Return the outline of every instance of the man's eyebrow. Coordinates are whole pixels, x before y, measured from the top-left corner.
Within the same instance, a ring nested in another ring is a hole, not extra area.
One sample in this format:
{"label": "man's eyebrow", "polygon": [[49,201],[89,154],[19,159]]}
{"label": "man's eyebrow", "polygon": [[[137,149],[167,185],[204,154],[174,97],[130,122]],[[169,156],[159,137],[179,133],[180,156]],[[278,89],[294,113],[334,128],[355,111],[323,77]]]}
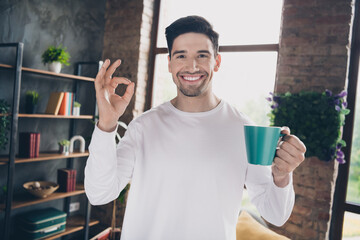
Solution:
{"label": "man's eyebrow", "polygon": [[175,51],[171,54],[174,56],[176,54],[186,53],[186,51],[184,50],[177,50],[179,51]]}
{"label": "man's eyebrow", "polygon": [[210,51],[206,50],[199,50],[198,53],[206,53],[211,54]]}

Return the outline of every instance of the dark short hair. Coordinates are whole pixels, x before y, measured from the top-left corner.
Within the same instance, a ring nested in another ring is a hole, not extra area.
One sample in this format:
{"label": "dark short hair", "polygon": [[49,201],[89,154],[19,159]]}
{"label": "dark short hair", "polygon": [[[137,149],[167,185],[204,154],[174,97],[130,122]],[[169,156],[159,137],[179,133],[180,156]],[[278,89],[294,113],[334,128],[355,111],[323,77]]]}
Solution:
{"label": "dark short hair", "polygon": [[168,48],[170,58],[171,56],[171,52],[174,40],[180,35],[192,32],[205,34],[211,41],[213,45],[215,57],[218,52],[218,44],[219,34],[213,30],[212,26],[205,18],[198,16],[187,16],[177,20],[167,27],[165,32]]}

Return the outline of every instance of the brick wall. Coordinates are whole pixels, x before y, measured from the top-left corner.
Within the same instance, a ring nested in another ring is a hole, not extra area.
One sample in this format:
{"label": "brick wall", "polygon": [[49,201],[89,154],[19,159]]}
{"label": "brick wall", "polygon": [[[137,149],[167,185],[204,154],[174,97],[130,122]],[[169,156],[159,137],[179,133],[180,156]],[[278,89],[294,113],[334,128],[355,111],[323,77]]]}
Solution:
{"label": "brick wall", "polygon": [[[136,87],[135,94],[128,108],[120,120],[128,123],[132,120],[134,116],[142,112],[144,108],[146,90],[147,74],[147,68],[149,56],[151,24],[152,24],[153,0],[107,0],[106,4],[104,42],[103,54],[102,55],[103,59],[108,58],[113,61],[120,58],[122,63],[115,75],[123,76],[136,83]],[[116,92],[121,95],[125,88],[119,87]]]}
{"label": "brick wall", "polygon": [[[117,59],[121,59],[122,63],[118,70],[113,75],[125,77],[136,83],[135,93],[129,105],[124,114],[119,120],[128,123],[135,117],[144,111],[145,103],[148,74],[148,65],[150,49],[150,41],[153,13],[153,0],[107,0],[106,5],[105,22],[104,43],[102,59],[109,58],[112,62]],[[109,227],[111,223],[112,210],[113,202],[103,206],[94,207],[92,215],[96,218],[102,220],[102,224]],[[117,202],[116,226],[121,228],[125,209],[125,205]],[[121,95],[125,92],[125,87],[119,87],[115,92]],[[119,134],[123,136],[124,130],[119,128]]]}
{"label": "brick wall", "polygon": [[[284,0],[282,24],[275,91],[281,93],[287,92],[314,91],[322,92],[327,88],[337,93],[346,88],[350,38],[350,29],[352,18],[352,0],[331,1],[327,0]],[[288,222],[281,228],[271,227],[276,231],[293,239],[327,239],[330,225],[331,211],[334,189],[338,166],[335,161],[323,162],[316,158],[308,158],[294,171],[294,186],[296,194],[296,200],[293,212]]]}

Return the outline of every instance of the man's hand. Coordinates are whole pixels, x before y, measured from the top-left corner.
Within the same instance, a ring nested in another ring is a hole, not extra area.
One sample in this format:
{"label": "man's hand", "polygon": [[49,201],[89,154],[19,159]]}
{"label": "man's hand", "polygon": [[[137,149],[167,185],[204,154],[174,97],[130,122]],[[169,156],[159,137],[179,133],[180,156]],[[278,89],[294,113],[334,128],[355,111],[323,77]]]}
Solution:
{"label": "man's hand", "polygon": [[[121,62],[120,60],[115,61],[109,68],[110,62],[108,58],[102,66],[97,75],[95,79],[95,84],[96,96],[99,112],[99,119],[98,126],[101,130],[109,132],[113,131],[116,128],[119,117],[123,114],[131,99],[133,95],[134,91],[134,83],[127,79],[122,77],[112,77],[112,74],[115,72],[116,68],[120,66]],[[123,96],[120,96],[115,93],[115,90],[119,84],[124,84],[128,85],[125,92]]]}
{"label": "man's hand", "polygon": [[290,179],[288,174],[293,171],[304,161],[305,157],[306,148],[303,142],[299,138],[294,135],[290,135],[290,129],[287,127],[283,127],[281,133],[286,134],[283,138],[278,147],[272,166],[272,173],[274,180],[275,185],[279,187],[284,187],[288,185]]}

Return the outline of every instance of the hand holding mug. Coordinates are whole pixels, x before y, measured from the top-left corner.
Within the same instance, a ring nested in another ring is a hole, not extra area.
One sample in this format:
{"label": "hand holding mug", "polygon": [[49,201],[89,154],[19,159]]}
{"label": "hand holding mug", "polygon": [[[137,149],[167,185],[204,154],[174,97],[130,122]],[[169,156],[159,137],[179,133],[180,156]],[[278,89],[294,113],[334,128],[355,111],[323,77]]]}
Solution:
{"label": "hand holding mug", "polygon": [[290,129],[287,127],[283,127],[281,133],[285,134],[276,151],[276,155],[273,162],[272,167],[272,172],[275,184],[280,187],[283,187],[287,185],[289,181],[289,173],[293,172],[300,164],[304,161],[305,157],[306,148],[304,144],[299,138],[294,135],[290,135]]}

